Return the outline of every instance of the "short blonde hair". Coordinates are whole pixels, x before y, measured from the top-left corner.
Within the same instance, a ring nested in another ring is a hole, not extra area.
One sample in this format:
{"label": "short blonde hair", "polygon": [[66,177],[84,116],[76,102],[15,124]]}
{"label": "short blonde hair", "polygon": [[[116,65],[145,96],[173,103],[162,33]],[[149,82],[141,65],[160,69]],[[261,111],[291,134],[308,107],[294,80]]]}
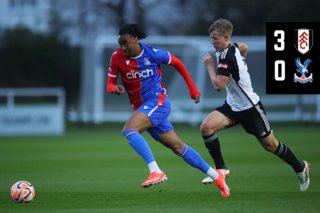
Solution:
{"label": "short blonde hair", "polygon": [[221,18],[220,19],[216,21],[210,26],[209,30],[208,31],[210,35],[212,33],[210,32],[216,31],[214,30],[218,31],[220,36],[227,35],[225,34],[229,35],[230,38],[233,30],[233,26],[232,24],[229,20]]}

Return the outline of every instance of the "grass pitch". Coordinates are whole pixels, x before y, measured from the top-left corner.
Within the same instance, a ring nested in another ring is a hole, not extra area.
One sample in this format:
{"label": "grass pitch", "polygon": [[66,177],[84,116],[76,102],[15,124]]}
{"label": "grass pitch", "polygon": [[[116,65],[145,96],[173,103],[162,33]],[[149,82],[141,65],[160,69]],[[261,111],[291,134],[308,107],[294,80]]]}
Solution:
{"label": "grass pitch", "polygon": [[[121,133],[123,124],[106,124],[98,126],[77,126],[69,124],[65,136],[17,137],[0,137],[0,213],[32,212],[73,213],[137,212],[142,213],[185,212],[183,213],[206,212],[269,213],[302,212],[311,213],[320,211],[320,126],[316,124],[292,123],[271,123],[276,138],[290,147],[299,160],[308,160],[311,165],[310,175],[311,181],[309,188],[306,192],[300,192],[298,179],[291,167],[274,155],[264,151],[254,137],[245,133],[241,126],[236,127],[218,132],[225,161],[232,173],[226,180],[231,190],[230,198],[223,198],[218,188],[213,185],[202,185],[201,180],[206,177],[202,172],[191,167],[168,149],[152,139],[147,133],[143,133],[151,148],[159,166],[168,176],[168,182],[146,189],[142,188],[140,184],[145,181],[149,173],[148,169],[141,157],[135,153]],[[215,166],[203,143],[199,128],[181,124],[174,124],[176,132],[186,143],[197,151],[210,165]],[[10,200],[10,187],[19,180],[26,180],[33,184],[36,194],[34,202],[25,204],[17,204]]]}

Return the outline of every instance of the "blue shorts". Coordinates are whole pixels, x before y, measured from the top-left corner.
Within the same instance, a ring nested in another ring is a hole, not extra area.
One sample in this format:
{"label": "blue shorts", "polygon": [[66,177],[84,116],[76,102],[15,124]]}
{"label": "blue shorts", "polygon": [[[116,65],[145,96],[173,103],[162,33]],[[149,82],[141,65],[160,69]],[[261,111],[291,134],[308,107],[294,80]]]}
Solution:
{"label": "blue shorts", "polygon": [[161,106],[159,106],[159,98],[160,97],[156,96],[154,98],[150,98],[147,102],[143,103],[137,110],[138,110],[146,114],[150,119],[153,125],[153,127],[152,127],[147,130],[152,137],[157,141],[161,134],[169,131],[173,129],[172,125],[168,119],[168,117],[170,113],[170,103],[166,95],[164,103],[161,103]]}

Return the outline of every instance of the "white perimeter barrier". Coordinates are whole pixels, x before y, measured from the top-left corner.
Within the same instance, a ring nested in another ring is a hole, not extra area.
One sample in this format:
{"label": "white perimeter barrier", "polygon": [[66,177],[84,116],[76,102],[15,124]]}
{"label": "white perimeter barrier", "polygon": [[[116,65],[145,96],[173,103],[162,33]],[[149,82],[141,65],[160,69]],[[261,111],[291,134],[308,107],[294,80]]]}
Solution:
{"label": "white perimeter barrier", "polygon": [[[65,98],[65,94],[63,88],[2,88],[0,91],[0,97],[7,97],[6,105],[0,105],[0,136],[8,136],[31,135],[60,135],[64,134],[65,128],[64,120]],[[15,97],[39,97],[39,96],[43,97],[52,96],[57,96],[57,103],[50,103],[36,104],[32,103],[28,104],[15,104]]]}

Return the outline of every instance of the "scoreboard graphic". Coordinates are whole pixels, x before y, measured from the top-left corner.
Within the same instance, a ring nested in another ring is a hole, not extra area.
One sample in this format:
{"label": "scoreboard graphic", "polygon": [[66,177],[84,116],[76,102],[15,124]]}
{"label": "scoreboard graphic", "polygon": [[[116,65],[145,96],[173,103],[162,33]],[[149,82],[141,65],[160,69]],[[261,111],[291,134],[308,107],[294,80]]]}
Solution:
{"label": "scoreboard graphic", "polygon": [[317,53],[320,53],[320,22],[300,22],[296,23],[290,22],[268,22],[266,26],[266,49],[267,53],[266,62],[267,65],[266,70],[266,83],[267,87],[266,90],[267,94],[320,94],[320,58]]}

